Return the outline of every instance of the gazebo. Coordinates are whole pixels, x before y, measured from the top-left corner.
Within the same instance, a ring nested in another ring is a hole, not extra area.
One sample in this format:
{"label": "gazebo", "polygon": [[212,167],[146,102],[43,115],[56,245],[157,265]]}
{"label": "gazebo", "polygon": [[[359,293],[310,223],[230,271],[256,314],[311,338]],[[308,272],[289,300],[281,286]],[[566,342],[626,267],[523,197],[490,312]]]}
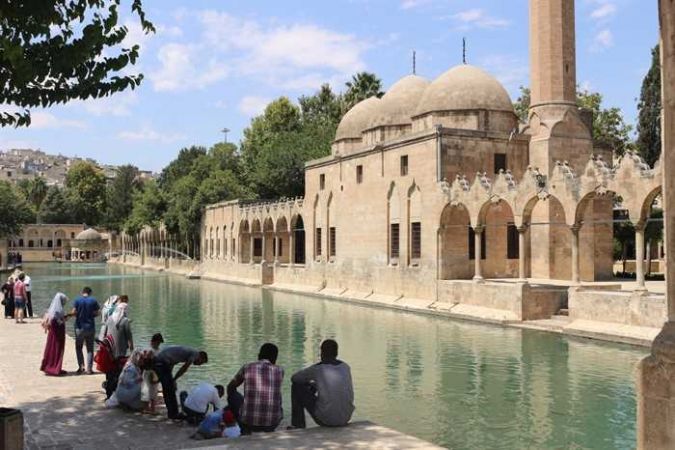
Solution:
{"label": "gazebo", "polygon": [[99,232],[92,228],[87,228],[78,234],[71,240],[69,254],[71,261],[91,262],[101,260],[107,248],[107,244]]}

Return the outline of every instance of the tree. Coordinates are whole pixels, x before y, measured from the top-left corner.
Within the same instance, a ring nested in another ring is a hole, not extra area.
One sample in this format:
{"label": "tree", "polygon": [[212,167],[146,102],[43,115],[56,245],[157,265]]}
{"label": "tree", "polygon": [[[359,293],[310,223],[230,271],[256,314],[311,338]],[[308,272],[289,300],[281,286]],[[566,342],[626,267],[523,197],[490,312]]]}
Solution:
{"label": "tree", "polygon": [[125,231],[130,234],[136,234],[146,225],[153,226],[157,226],[161,221],[166,211],[166,203],[165,196],[159,188],[158,184],[153,180],[148,180],[133,192],[133,205],[131,213],[124,224]]}
{"label": "tree", "polygon": [[207,149],[200,146],[193,146],[188,148],[184,148],[179,151],[177,158],[170,162],[162,171],[158,180],[160,188],[165,191],[170,190],[172,186],[176,181],[190,173],[193,167],[194,161],[206,155]]}
{"label": "tree", "polygon": [[125,165],[117,168],[115,178],[107,189],[107,197],[106,224],[109,229],[119,232],[131,214],[133,207],[133,195],[138,186],[137,178],[138,174],[138,169],[132,165]]}
{"label": "tree", "polygon": [[328,84],[323,84],[318,92],[311,96],[302,96],[298,99],[303,123],[311,123],[331,125],[338,124],[346,111],[344,98],[340,95],[336,95],[332,90]]}
{"label": "tree", "polygon": [[106,198],[106,179],[101,169],[89,162],[81,161],[76,163],[71,167],[66,175],[65,181],[67,200],[71,207],[74,222],[96,225],[103,217]]}
{"label": "tree", "polygon": [[[615,107],[605,108],[602,104],[603,98],[601,94],[584,90],[577,90],[577,103],[580,108],[590,110],[593,115],[593,124],[592,135],[595,143],[610,147],[616,156],[620,156],[624,154],[626,150],[631,150],[634,144],[631,138],[632,126],[625,123],[621,110]],[[530,89],[520,86],[521,94],[514,104],[514,109],[521,121],[527,122],[531,98],[530,97]]]}
{"label": "tree", "polygon": [[360,72],[352,76],[352,79],[346,83],[347,90],[344,95],[345,100],[348,110],[357,103],[370,97],[375,96],[379,98],[383,96],[382,85],[381,79],[374,74],[369,72]]}
{"label": "tree", "polygon": [[17,182],[17,188],[21,191],[32,207],[34,211],[38,211],[47,193],[48,189],[46,180],[42,177],[37,176],[31,179],[22,179]]}
{"label": "tree", "polygon": [[56,186],[53,186],[48,189],[46,196],[39,209],[37,219],[39,223],[54,224],[72,223],[74,221],[71,212],[71,206],[66,197],[64,190]]}
{"label": "tree", "polygon": [[34,221],[34,216],[24,196],[19,193],[11,184],[5,181],[0,181],[0,210],[4,211],[0,216],[0,237],[5,238],[19,234],[24,224]]}
{"label": "tree", "polygon": [[[139,48],[137,44],[128,49],[121,46],[128,32],[127,27],[118,25],[120,0],[42,0],[38,1],[0,2],[0,96],[2,103],[15,106],[24,110],[16,112],[0,112],[0,126],[26,126],[30,124],[30,111],[26,108],[45,107],[75,99],[98,98],[138,86],[142,79],[142,75],[127,75],[124,71],[129,64],[136,64]],[[154,27],[146,18],[140,0],[133,0],[130,10],[138,16],[145,33],[154,32]]]}
{"label": "tree", "polygon": [[638,152],[651,167],[658,159],[661,153],[661,80],[660,51],[659,44],[652,49],[652,61],[651,66],[643,81],[638,106],[638,118],[637,133],[638,135],[636,144]]}

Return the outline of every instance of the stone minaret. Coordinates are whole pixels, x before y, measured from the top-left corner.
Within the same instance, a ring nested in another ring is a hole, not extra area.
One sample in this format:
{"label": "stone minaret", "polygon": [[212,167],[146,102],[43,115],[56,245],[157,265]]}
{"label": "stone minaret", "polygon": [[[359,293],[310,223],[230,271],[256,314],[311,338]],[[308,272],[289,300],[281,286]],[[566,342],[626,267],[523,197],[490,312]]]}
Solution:
{"label": "stone minaret", "polygon": [[530,50],[531,78],[530,82],[532,107],[555,104],[576,105],[576,65],[575,42],[575,23],[574,0],[532,0],[530,4]]}
{"label": "stone minaret", "polygon": [[[531,136],[529,153],[530,165],[539,169],[541,173],[550,177],[557,161],[567,161],[578,175],[582,173],[592,154],[601,153],[611,164],[611,151],[593,148],[590,117],[577,108],[576,99],[575,0],[530,0],[530,73],[531,103],[529,115],[529,122],[523,131]],[[577,224],[570,229],[561,224],[571,224],[575,217],[567,217],[558,200],[551,199],[536,206],[532,213],[532,223],[540,224],[531,228],[529,233],[532,251],[531,256],[531,276],[576,281],[605,279],[612,275],[612,238],[611,226],[607,225],[612,219],[611,200],[592,200],[583,215],[583,226]],[[574,253],[571,249],[577,241],[578,264],[573,265]]]}
{"label": "stone minaret", "polygon": [[574,0],[530,0],[530,77],[531,99],[530,118],[527,132],[532,135],[531,164],[549,175],[553,164],[557,160],[570,162],[576,170],[582,170],[593,150],[590,131],[576,105],[576,61],[575,38],[575,9]]}

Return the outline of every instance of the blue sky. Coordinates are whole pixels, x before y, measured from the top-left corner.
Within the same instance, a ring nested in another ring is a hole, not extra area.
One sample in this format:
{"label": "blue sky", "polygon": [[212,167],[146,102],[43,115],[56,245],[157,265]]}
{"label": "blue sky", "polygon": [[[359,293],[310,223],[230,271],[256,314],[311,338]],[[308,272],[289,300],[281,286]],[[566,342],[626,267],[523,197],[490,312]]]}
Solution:
{"label": "blue sky", "polygon": [[[355,71],[370,70],[382,78],[386,88],[411,71],[411,51],[417,51],[417,74],[432,79],[462,61],[462,36],[467,38],[469,63],[482,67],[500,79],[515,100],[520,85],[528,85],[528,0],[374,0],[286,1],[145,0],[146,12],[159,31],[152,36],[143,35],[134,17],[124,17],[130,28],[128,40],[141,44],[141,57],[132,71],[145,73],[145,80],[137,90],[98,100],[72,103],[43,110],[33,110],[33,125],[27,129],[0,129],[0,149],[35,147],[48,152],[94,158],[103,163],[133,163],[144,169],[160,170],[185,146],[195,144],[208,146],[222,139],[221,128],[230,128],[229,141],[238,142],[243,130],[268,101],[283,94],[294,100],[301,95],[313,93],[320,84],[327,81],[338,91]],[[576,0],[578,84],[604,94],[606,105],[621,107],[628,122],[634,122],[641,81],[650,64],[650,50],[658,40],[657,0]]]}

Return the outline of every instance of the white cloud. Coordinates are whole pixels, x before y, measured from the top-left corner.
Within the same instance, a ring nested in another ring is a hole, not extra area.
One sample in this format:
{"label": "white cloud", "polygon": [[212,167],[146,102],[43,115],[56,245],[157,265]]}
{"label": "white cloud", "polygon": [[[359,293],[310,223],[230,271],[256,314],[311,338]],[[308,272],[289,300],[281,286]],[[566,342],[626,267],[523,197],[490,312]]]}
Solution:
{"label": "white cloud", "polygon": [[271,100],[269,98],[257,96],[247,96],[243,97],[239,103],[239,109],[242,113],[248,117],[253,117],[258,115],[262,113]]}
{"label": "white cloud", "polygon": [[156,91],[171,91],[201,88],[223,80],[231,75],[242,77],[254,77],[270,85],[291,89],[318,88],[321,83],[338,75],[345,79],[351,74],[366,67],[362,54],[370,46],[352,35],[341,33],[312,24],[289,24],[267,23],[239,18],[226,13],[210,10],[194,13],[190,17],[196,18],[203,32],[199,41],[187,44],[174,42],[162,46],[158,53],[160,68],[149,75]]}
{"label": "white cloud", "polygon": [[86,128],[86,124],[81,121],[58,118],[53,114],[46,111],[31,111],[31,123],[30,128],[35,129],[69,128],[77,128],[81,129]]}
{"label": "white cloud", "polygon": [[119,132],[117,136],[121,139],[132,141],[153,141],[167,144],[183,140],[187,137],[183,134],[179,133],[161,133],[148,126],[145,126],[138,130],[128,130]]}
{"label": "white cloud", "polygon": [[610,2],[602,3],[595,7],[590,14],[591,19],[598,21],[608,19],[616,13],[617,9],[616,5]]}
{"label": "white cloud", "polygon": [[400,6],[401,9],[405,10],[412,9],[431,3],[432,0],[402,0]]}
{"label": "white cloud", "polygon": [[81,102],[82,105],[87,112],[96,116],[127,116],[131,114],[132,107],[138,103],[138,94],[134,91],[125,91],[125,92],[114,94],[114,95],[97,99],[88,99]]}
{"label": "white cloud", "polygon": [[591,45],[590,50],[593,52],[600,52],[613,46],[614,42],[614,38],[612,32],[606,28],[599,31],[595,36]]}
{"label": "white cloud", "polygon": [[213,83],[223,79],[228,75],[228,70],[225,65],[212,58],[208,61],[203,59],[198,54],[196,46],[173,43],[160,47],[157,58],[161,61],[159,70],[150,73],[149,77],[153,84],[153,88],[157,91],[174,91],[196,89],[201,89]]}
{"label": "white cloud", "polygon": [[510,23],[508,20],[488,15],[483,9],[476,8],[468,10],[462,11],[449,17],[458,22],[460,30],[467,30],[473,28],[493,29],[509,27]]}

